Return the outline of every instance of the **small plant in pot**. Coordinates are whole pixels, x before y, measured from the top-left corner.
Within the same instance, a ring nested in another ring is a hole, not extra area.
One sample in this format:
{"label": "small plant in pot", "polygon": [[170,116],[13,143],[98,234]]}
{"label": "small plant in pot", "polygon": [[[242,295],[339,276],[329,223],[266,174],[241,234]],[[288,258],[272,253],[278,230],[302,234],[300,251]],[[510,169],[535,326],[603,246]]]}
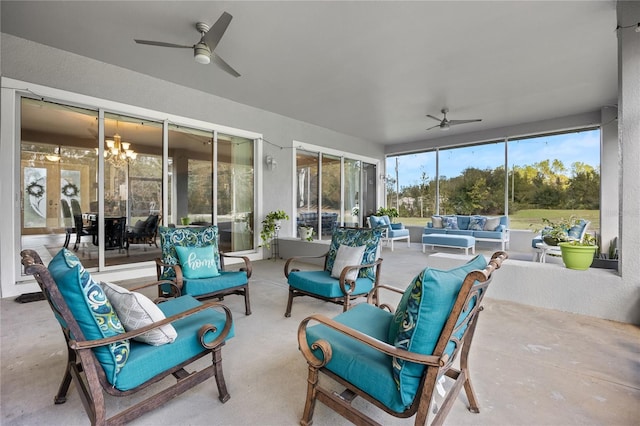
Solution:
{"label": "small plant in pot", "polygon": [[560,247],[562,255],[562,259],[566,267],[570,269],[581,270],[587,270],[591,265],[594,259],[594,255],[598,247],[596,244],[596,238],[590,234],[585,234],[582,240],[577,240],[561,242],[558,244]]}
{"label": "small plant in pot", "polygon": [[278,229],[280,229],[282,220],[288,220],[289,216],[282,210],[276,210],[268,213],[262,222],[262,229],[260,235],[262,242],[261,246],[268,248],[270,247],[270,242],[274,237]]}
{"label": "small plant in pot", "polygon": [[542,228],[533,229],[536,232],[541,232],[541,235],[545,244],[552,246],[556,246],[560,243],[570,241],[568,233],[571,227],[579,223],[579,220],[572,216],[568,220],[563,218],[556,220],[551,220],[547,218],[541,218],[543,226]]}
{"label": "small plant in pot", "polygon": [[312,241],[313,241],[313,237],[315,234],[313,227],[309,226],[303,226],[298,226],[298,230],[301,240]]}

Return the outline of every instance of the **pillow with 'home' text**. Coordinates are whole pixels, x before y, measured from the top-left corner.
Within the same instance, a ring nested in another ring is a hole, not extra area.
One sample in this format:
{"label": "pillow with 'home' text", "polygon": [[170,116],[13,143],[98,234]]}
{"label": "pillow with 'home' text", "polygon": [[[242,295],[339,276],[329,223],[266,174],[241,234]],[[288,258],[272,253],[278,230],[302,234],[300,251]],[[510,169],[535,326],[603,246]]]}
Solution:
{"label": "pillow with 'home' text", "polygon": [[217,267],[213,245],[201,247],[189,247],[177,246],[175,247],[180,263],[184,277],[188,279],[210,278],[215,277],[220,275]]}

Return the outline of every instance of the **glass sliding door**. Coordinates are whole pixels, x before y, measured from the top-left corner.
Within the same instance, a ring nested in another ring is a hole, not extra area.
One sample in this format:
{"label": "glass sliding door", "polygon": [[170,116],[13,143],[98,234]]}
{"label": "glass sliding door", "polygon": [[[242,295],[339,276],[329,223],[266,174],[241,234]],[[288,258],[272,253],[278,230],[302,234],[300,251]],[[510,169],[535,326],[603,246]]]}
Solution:
{"label": "glass sliding door", "polygon": [[169,194],[168,219],[167,223],[175,225],[189,224],[200,225],[209,225],[213,223],[213,133],[207,131],[170,124],[169,129],[169,183],[170,189]]}
{"label": "glass sliding door", "polygon": [[344,222],[345,226],[357,227],[359,223],[361,199],[360,200],[361,188],[361,164],[360,160],[344,159],[344,176],[345,180],[344,189],[344,216],[345,214]]}
{"label": "glass sliding door", "polygon": [[254,142],[250,139],[218,133],[217,138],[217,203],[217,223],[219,230],[221,250],[234,252],[250,250],[254,248],[254,147]]}
{"label": "glass sliding door", "polygon": [[341,183],[342,177],[341,172],[341,158],[333,155],[322,154],[322,188],[321,192],[322,196],[321,203],[321,228],[320,239],[330,239],[334,228],[342,222],[341,213]]}
{"label": "glass sliding door", "polygon": [[29,98],[21,98],[21,152],[20,167],[21,189],[21,247],[37,250],[45,263],[63,247],[76,248],[88,238],[77,238],[85,234],[82,229],[76,230],[76,221],[82,213],[80,206],[88,206],[91,200],[97,199],[97,160],[96,149],[98,145],[97,111],[93,111]]}

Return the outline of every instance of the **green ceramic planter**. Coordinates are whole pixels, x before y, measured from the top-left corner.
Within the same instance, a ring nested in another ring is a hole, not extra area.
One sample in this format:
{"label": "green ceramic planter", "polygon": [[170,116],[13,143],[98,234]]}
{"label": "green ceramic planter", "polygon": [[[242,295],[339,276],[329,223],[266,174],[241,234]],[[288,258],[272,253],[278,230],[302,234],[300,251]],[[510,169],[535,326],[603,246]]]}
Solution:
{"label": "green ceramic planter", "polygon": [[586,246],[574,245],[569,242],[563,242],[558,244],[560,247],[562,255],[562,260],[567,268],[577,270],[587,270],[591,265],[593,261],[595,252],[597,248],[596,246]]}

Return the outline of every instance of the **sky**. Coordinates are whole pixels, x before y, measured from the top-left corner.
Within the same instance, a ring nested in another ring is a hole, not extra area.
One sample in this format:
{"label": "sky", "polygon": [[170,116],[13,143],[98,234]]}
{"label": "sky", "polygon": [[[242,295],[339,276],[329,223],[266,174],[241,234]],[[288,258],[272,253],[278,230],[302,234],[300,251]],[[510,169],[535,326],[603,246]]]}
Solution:
{"label": "sky", "polygon": [[[600,162],[600,130],[594,130],[521,140],[514,140],[509,142],[509,167],[531,165],[547,159],[552,160],[557,159],[562,161],[565,167],[569,169],[574,162],[581,162],[599,168]],[[504,164],[504,142],[499,143],[440,151],[439,175],[450,177],[458,176],[463,170],[471,166],[481,169],[493,169]],[[422,172],[426,172],[429,179],[435,178],[435,152],[424,153],[399,156],[398,165],[398,176],[401,187],[413,185],[419,183]],[[395,157],[388,157],[386,165],[387,176],[395,177]]]}

